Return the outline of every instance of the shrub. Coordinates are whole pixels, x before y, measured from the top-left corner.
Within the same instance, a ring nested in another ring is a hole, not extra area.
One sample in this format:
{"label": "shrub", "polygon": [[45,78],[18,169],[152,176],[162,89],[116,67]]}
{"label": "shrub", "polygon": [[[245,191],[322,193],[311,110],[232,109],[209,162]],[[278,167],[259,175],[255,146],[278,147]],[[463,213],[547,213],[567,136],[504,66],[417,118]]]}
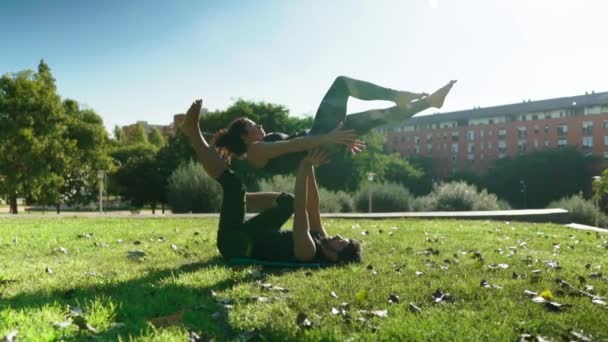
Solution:
{"label": "shrub", "polygon": [[194,213],[217,212],[221,204],[222,194],[221,186],[214,180],[208,176],[201,165],[195,162],[191,161],[181,166],[174,171],[169,178],[168,183],[168,191],[167,195],[168,203],[171,207],[174,213]]}
{"label": "shrub", "polygon": [[259,191],[264,192],[282,192],[293,193],[295,185],[295,176],[276,175],[269,179],[263,179],[258,182],[259,186]]}
{"label": "shrub", "polygon": [[344,213],[353,211],[353,203],[351,195],[345,192],[341,191],[334,192],[321,188],[319,189],[320,195],[320,207],[322,213],[338,213],[336,212]]}
{"label": "shrub", "polygon": [[601,227],[608,227],[608,217],[598,209],[594,205],[593,201],[584,199],[581,194],[569,196],[550,203],[547,208],[560,208],[568,210],[570,213],[572,220],[577,223],[595,226],[596,214],[598,217],[598,225]]}
{"label": "shrub", "polygon": [[414,198],[406,188],[399,184],[393,183],[386,183],[384,184],[368,184],[360,189],[354,196],[354,203],[356,211],[361,212],[368,212],[368,192],[371,185],[372,195],[372,212],[399,212],[411,210],[411,206]]}
{"label": "shrub", "polygon": [[[350,195],[342,191],[334,192],[323,188],[319,188],[320,204],[321,213],[352,212],[353,210],[353,203]],[[295,184],[295,176],[290,176],[276,175],[271,178],[258,181],[260,191],[277,192],[284,192],[293,193]]]}
{"label": "shrub", "polygon": [[432,192],[425,196],[418,199],[414,205],[415,209],[421,211],[458,211],[481,210],[494,210],[509,209],[508,205],[505,201],[501,201],[493,194],[488,193],[485,189],[479,192],[476,186],[468,184],[462,181],[455,181],[453,182],[436,184],[433,188]]}

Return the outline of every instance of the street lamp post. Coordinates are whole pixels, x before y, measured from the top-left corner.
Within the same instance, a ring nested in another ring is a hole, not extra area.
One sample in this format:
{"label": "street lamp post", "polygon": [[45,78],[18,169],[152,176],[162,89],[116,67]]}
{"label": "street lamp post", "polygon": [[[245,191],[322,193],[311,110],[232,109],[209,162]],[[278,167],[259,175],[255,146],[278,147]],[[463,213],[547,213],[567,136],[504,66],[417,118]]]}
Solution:
{"label": "street lamp post", "polygon": [[524,210],[526,207],[526,190],[527,186],[524,180],[520,180],[521,190],[523,197],[523,204]]}
{"label": "street lamp post", "polygon": [[98,170],[97,174],[99,183],[99,212],[103,214],[103,191],[106,173],[106,171],[104,170]]}
{"label": "street lamp post", "polygon": [[376,174],[371,172],[368,172],[367,175],[369,183],[368,190],[368,210],[370,214],[372,211],[372,183]]}
{"label": "street lamp post", "polygon": [[596,211],[595,216],[595,227],[600,227],[598,226],[599,216],[599,197],[598,192],[600,191],[599,187],[599,183],[602,177],[598,176],[594,176],[595,177],[592,177],[593,181],[592,186],[594,194],[593,196],[594,198],[595,207]]}

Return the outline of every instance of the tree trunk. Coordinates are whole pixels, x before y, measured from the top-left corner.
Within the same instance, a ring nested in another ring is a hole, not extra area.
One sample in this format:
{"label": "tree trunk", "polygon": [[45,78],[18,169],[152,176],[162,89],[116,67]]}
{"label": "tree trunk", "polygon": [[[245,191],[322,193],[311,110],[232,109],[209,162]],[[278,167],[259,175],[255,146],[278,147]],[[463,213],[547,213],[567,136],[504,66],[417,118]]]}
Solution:
{"label": "tree trunk", "polygon": [[13,194],[9,196],[10,209],[10,213],[14,214],[18,214],[17,198],[17,194]]}
{"label": "tree trunk", "polygon": [[60,208],[61,204],[59,203],[57,203],[56,206],[56,210],[57,214],[60,214]]}
{"label": "tree trunk", "polygon": [[151,206],[152,208],[152,214],[155,214],[156,205],[155,201],[154,204],[153,202]]}
{"label": "tree trunk", "polygon": [[165,203],[163,203],[165,202],[161,203],[162,213],[164,216],[165,212]]}

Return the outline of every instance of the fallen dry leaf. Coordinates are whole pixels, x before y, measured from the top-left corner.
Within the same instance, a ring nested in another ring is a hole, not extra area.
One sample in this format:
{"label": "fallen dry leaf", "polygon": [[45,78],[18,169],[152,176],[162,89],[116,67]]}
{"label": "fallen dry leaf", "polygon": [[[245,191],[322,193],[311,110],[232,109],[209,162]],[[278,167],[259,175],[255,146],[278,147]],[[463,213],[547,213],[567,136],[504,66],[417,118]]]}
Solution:
{"label": "fallen dry leaf", "polygon": [[4,341],[7,342],[12,342],[17,341],[17,338],[18,330],[11,330],[6,336],[5,334]]}
{"label": "fallen dry leaf", "polygon": [[171,326],[178,325],[182,324],[183,314],[184,314],[184,310],[180,310],[170,315],[159,317],[145,319],[147,321],[156,327],[166,327]]}

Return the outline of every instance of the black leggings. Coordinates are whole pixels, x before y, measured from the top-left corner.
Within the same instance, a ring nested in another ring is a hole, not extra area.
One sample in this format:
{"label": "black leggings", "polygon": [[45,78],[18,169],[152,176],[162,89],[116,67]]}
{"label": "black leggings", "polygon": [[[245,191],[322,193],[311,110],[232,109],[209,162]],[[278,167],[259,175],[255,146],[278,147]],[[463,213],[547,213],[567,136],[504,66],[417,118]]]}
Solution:
{"label": "black leggings", "polygon": [[410,108],[406,109],[395,106],[385,109],[373,110],[347,115],[347,103],[349,96],[364,100],[377,100],[394,101],[399,93],[397,90],[386,88],[367,82],[358,80],[343,76],[338,76],[323,98],[315,116],[312,127],[309,134],[313,135],[326,133],[336,128],[339,123],[343,122],[346,129],[354,129],[360,136],[377,127],[393,122],[398,122],[404,120],[429,107],[428,103],[423,100],[410,102]]}
{"label": "black leggings", "polygon": [[238,257],[250,257],[255,237],[271,232],[277,232],[293,214],[294,197],[290,194],[283,193],[276,198],[276,206],[265,210],[250,219],[245,220],[246,208],[246,203],[245,199],[246,189],[243,183],[232,170],[226,169],[222,175],[216,179],[223,188],[223,198],[220,211],[217,245],[220,252],[225,258]]}

